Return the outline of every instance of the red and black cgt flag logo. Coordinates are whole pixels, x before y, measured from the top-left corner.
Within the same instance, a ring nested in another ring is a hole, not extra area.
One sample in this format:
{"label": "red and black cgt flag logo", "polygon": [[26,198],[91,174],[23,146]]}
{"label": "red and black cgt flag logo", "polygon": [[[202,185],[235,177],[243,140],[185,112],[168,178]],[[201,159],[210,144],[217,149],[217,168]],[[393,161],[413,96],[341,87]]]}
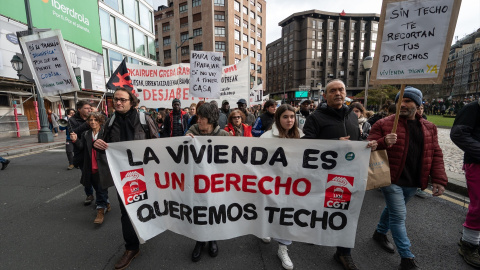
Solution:
{"label": "red and black cgt flag logo", "polygon": [[133,90],[133,87],[132,82],[130,78],[130,75],[127,68],[125,59],[123,59],[123,60],[112,75],[107,83],[106,87],[109,89],[116,89],[120,87],[122,87],[128,90]]}
{"label": "red and black cgt flag logo", "polygon": [[140,201],[148,199],[146,184],[144,180],[144,173],[143,169],[132,170],[128,171],[120,172],[122,183],[125,179],[127,181],[123,186],[123,190],[125,205],[128,205]]}
{"label": "red and black cgt flag logo", "polygon": [[351,192],[347,186],[353,187],[354,181],[354,177],[339,175],[328,174],[328,176],[324,207],[327,208],[333,208],[337,209],[348,210],[351,199]]}

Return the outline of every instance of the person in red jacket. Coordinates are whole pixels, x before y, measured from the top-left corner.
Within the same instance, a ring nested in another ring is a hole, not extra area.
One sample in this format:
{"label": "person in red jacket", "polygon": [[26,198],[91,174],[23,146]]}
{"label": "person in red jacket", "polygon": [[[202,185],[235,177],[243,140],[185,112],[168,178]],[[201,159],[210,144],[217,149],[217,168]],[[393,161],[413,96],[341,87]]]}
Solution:
{"label": "person in red jacket", "polygon": [[[443,154],[438,144],[437,129],[435,125],[422,118],[417,111],[422,102],[422,91],[412,87],[406,87],[401,105],[399,121],[396,134],[392,132],[395,115],[391,115],[376,122],[370,131],[369,140],[377,140],[379,150],[387,149],[391,173],[391,186],[381,188],[385,199],[386,205],[373,236],[373,238],[382,248],[391,253],[395,253],[393,245],[388,240],[386,235],[390,229],[401,260],[400,269],[420,269],[410,249],[411,244],[405,227],[406,213],[406,203],[415,195],[417,188],[425,189],[428,185],[429,175],[431,178],[434,197],[443,194],[448,181],[444,167]],[[398,102],[399,92],[394,102]]]}
{"label": "person in red jacket", "polygon": [[244,123],[246,119],[246,117],[244,113],[240,110],[236,109],[230,113],[228,117],[228,123],[226,127],[225,126],[225,131],[229,132],[230,136],[237,136],[252,137],[252,135],[251,131],[252,127],[245,124]]}

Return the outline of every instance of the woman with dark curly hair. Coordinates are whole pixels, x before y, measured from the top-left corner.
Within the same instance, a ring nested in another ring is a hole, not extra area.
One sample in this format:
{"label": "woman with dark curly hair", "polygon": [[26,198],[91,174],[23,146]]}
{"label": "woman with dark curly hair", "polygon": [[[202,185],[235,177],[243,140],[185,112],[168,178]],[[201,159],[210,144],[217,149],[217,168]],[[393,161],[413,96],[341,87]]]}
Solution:
{"label": "woman with dark curly hair", "polygon": [[232,111],[228,117],[228,123],[226,127],[225,126],[225,131],[229,132],[230,136],[237,136],[252,137],[252,135],[251,131],[252,127],[245,124],[244,124],[246,117],[244,113],[240,110],[236,109]]}
{"label": "woman with dark curly hair", "polygon": [[77,140],[78,138],[77,134],[73,132],[70,135],[72,141],[79,149],[83,149],[84,153],[84,159],[82,171],[81,183],[85,186],[92,185],[96,192],[96,205],[97,215],[94,221],[95,224],[102,224],[104,220],[104,214],[112,209],[111,208],[108,197],[108,188],[102,189],[99,184],[100,180],[100,176],[97,161],[97,151],[93,146],[93,144],[101,130],[102,127],[105,122],[105,118],[103,114],[99,112],[93,112],[95,113],[90,113],[86,120],[91,129],[88,130],[83,133],[80,140]]}

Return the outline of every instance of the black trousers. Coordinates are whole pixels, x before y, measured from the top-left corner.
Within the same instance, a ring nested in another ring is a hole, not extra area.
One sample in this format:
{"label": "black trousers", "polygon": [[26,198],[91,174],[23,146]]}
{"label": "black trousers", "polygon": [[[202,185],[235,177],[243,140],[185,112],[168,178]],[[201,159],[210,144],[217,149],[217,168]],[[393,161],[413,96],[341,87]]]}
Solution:
{"label": "black trousers", "polygon": [[138,250],[139,248],[139,240],[137,236],[132,223],[127,213],[126,209],[120,196],[117,191],[117,195],[119,202],[121,213],[122,232],[125,243],[125,249],[128,250]]}

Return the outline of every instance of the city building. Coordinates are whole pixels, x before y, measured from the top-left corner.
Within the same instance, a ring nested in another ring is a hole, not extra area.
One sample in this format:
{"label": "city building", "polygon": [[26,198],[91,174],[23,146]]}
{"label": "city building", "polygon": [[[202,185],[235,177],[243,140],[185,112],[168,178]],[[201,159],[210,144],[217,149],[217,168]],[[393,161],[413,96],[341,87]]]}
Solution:
{"label": "city building", "polygon": [[451,97],[455,99],[474,98],[478,98],[480,87],[480,28],[478,30],[457,41],[454,45],[452,45],[450,50],[442,84],[435,87],[427,93],[426,97],[427,99],[438,98],[444,98]]}
{"label": "city building", "polygon": [[368,56],[374,57],[378,28],[379,14],[338,13],[315,10],[310,10],[293,14],[277,24],[282,27],[282,37],[267,45],[267,70],[266,93],[278,100],[286,99],[289,103],[307,96],[317,101],[323,88],[330,80],[337,79],[343,80],[346,86],[347,96],[354,96],[363,90],[365,86],[366,74],[362,64],[364,58]]}
{"label": "city building", "polygon": [[251,86],[262,83],[265,77],[265,66],[266,0],[168,0],[168,6],[161,6],[155,13],[155,29],[158,45],[158,64],[167,66],[178,63],[190,63],[190,50],[223,52],[223,65],[233,65],[246,57],[250,57],[251,77]]}

